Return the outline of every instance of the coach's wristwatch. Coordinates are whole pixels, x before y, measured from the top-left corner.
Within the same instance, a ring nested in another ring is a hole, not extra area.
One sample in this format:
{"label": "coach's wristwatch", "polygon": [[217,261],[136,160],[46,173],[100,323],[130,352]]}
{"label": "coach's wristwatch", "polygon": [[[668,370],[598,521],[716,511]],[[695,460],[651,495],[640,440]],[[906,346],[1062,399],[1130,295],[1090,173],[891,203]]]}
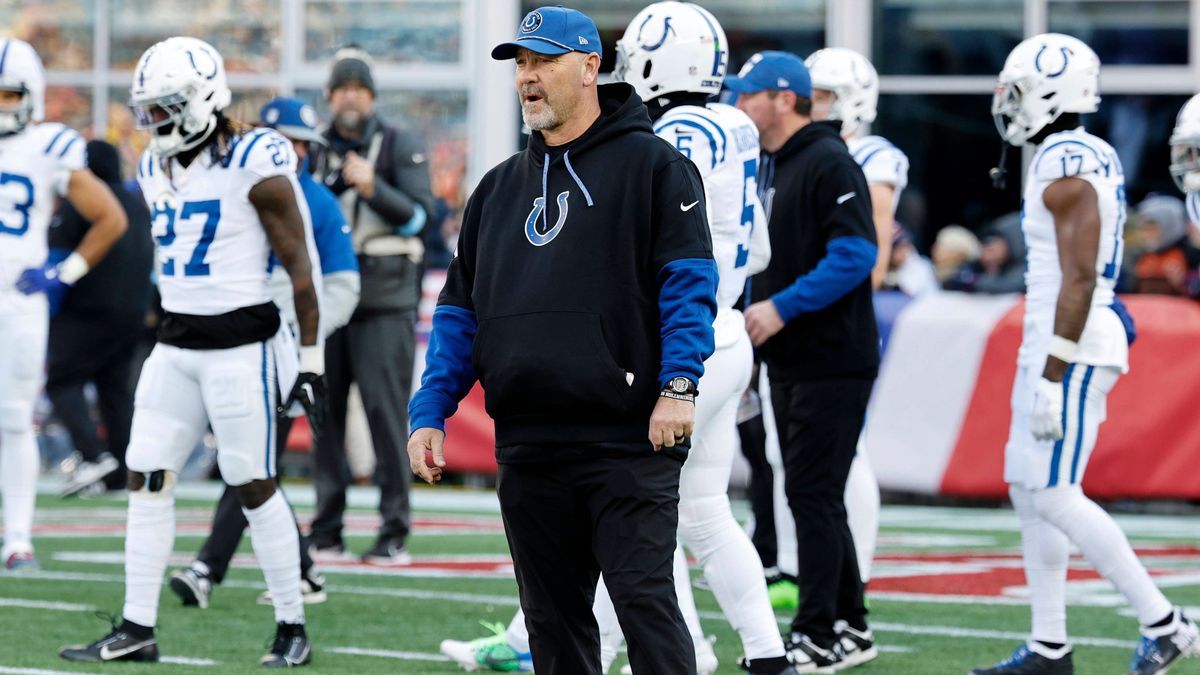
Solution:
{"label": "coach's wristwatch", "polygon": [[669,381],[660,392],[660,396],[673,399],[686,401],[694,403],[695,398],[698,393],[697,384],[692,380],[683,376],[678,376]]}

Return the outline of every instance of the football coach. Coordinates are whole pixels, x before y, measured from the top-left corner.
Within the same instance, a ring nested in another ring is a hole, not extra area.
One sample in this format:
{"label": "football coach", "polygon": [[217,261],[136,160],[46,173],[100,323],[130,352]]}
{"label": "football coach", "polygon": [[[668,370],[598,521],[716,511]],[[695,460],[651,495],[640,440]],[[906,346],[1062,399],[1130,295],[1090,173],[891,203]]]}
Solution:
{"label": "football coach", "polygon": [[716,278],[701,178],[688,158],[654,135],[645,105],[627,83],[597,85],[602,47],[594,21],[572,8],[544,7],[526,14],[513,41],[495,47],[492,58],[515,61],[515,82],[525,124],[532,130],[528,147],[486,173],[467,203],[458,248],[437,306],[421,386],[409,405],[413,430],[408,447],[413,472],[431,484],[440,480],[444,467],[444,423],[478,378],[496,428],[497,490],[529,632],[534,668],[543,675],[600,674],[599,634],[591,609],[598,576],[602,571],[627,638],[630,661],[635,672],[662,675],[695,672],[694,651],[676,600],[671,571],[678,517],[679,478],[693,426],[694,399],[704,360],[713,352]]}

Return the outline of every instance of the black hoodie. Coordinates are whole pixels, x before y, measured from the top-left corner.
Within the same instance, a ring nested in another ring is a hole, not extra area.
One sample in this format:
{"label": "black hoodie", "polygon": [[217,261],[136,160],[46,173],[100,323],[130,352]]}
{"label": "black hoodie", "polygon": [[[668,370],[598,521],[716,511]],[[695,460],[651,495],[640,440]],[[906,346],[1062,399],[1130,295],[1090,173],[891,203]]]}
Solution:
{"label": "black hoodie", "polygon": [[[149,213],[144,200],[128,191],[121,183],[120,162],[116,148],[104,141],[94,140],[87,144],[87,162],[89,170],[105,183],[117,198],[127,216],[128,228],[102,260],[66,293],[59,314],[63,316],[82,316],[115,324],[140,326],[149,307],[152,288],[150,280],[153,252]],[[49,233],[49,247],[69,252],[79,245],[91,225],[69,202],[65,202],[56,216]]]}
{"label": "black hoodie", "polygon": [[411,403],[412,428],[441,427],[477,376],[484,388],[487,412],[496,420],[498,458],[503,462],[556,457],[552,444],[631,444],[635,451],[649,450],[648,422],[663,382],[679,374],[697,381],[711,352],[716,282],[702,181],[692,162],[654,134],[645,106],[627,83],[600,86],[601,115],[585,133],[567,145],[548,148],[540,132],[532,133],[529,146],[486,174],[467,203],[457,251],[436,311],[425,375]]}

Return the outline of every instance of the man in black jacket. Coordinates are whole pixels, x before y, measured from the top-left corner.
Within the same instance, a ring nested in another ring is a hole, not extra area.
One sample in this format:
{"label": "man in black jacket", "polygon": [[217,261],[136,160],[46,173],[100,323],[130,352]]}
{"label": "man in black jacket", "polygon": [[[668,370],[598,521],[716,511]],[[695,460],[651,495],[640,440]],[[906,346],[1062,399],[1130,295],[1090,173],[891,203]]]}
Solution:
{"label": "man in black jacket", "polygon": [[410,529],[409,487],[411,477],[404,468],[403,449],[408,430],[406,417],[415,351],[415,319],[421,292],[423,245],[422,232],[434,210],[425,150],[416,135],[388,124],[375,113],[375,88],[368,54],[351,46],[336,53],[326,93],[335,119],[325,133],[327,148],[314,148],[313,171],[338,197],[350,229],[362,276],[359,305],[349,324],[331,335],[326,343],[326,369],[330,406],[327,425],[317,437],[316,464],[317,512],[311,527],[311,542],[317,554],[344,554],[343,519],[350,474],[345,451],[347,401],[351,384],[357,383],[362,397],[376,457],[375,477],[380,489],[381,528],[376,542],[363,556],[364,561],[403,565],[411,560],[405,545]]}
{"label": "man in black jacket", "polygon": [[857,665],[877,655],[867,623],[861,580],[844,504],[844,489],[879,362],[878,337],[872,304],[870,276],[876,257],[876,242],[867,182],[840,136],[840,123],[811,121],[811,80],[801,58],[787,52],[764,52],[751,58],[738,77],[726,79],[726,87],[739,94],[737,105],[753,119],[761,132],[760,192],[767,215],[773,254],[771,263],[752,285],[754,303],[745,312],[748,331],[766,363],[785,473],[785,491],[796,522],[802,602],[792,624],[789,648],[798,669]]}
{"label": "man in black jacket", "polygon": [[[131,373],[136,343],[143,327],[151,296],[150,271],[153,253],[148,210],[143,199],[123,188],[117,150],[105,141],[94,140],[87,144],[87,167],[112,190],[125,212],[130,226],[102,261],[67,292],[49,326],[46,391],[58,418],[63,422],[81,459],[62,490],[63,496],[73,495],[103,480],[109,490],[124,487],[123,457],[128,444],[133,410],[133,381]],[[51,249],[72,251],[83,238],[91,224],[68,202],[58,214],[48,235]],[[99,411],[107,436],[102,440],[90,415],[83,387],[90,381],[95,385]]]}
{"label": "man in black jacket", "polygon": [[628,641],[630,661],[635,673],[692,673],[696,668],[693,647],[675,597],[671,568],[677,529],[680,472],[693,422],[695,388],[713,346],[716,274],[700,176],[691,161],[655,136],[645,106],[627,83],[597,86],[601,47],[593,21],[575,10],[547,6],[526,14],[515,40],[493,49],[493,59],[516,59],[516,83],[525,123],[533,130],[528,148],[491,170],[479,183],[466,208],[458,249],[435,313],[425,373],[409,407],[414,431],[408,446],[413,471],[432,484],[444,471],[444,423],[478,378],[484,388],[486,409],[496,422],[499,498],[526,618],[533,666],[542,674],[600,675],[599,633],[591,608],[598,576],[602,571]]}

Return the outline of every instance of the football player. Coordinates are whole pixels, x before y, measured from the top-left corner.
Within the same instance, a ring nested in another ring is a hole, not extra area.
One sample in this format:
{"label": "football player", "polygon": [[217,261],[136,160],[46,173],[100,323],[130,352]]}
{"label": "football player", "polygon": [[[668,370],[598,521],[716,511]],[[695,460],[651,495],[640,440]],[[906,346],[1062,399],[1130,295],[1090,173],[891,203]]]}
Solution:
{"label": "football player", "polygon": [[[8,571],[37,568],[32,545],[32,527],[39,459],[33,428],[33,412],[44,369],[48,331],[48,294],[57,293],[77,282],[102,259],[128,226],[125,213],[108,187],[85,167],[85,141],[75,131],[57,123],[43,123],[45,81],[41,60],[30,44],[16,39],[0,39],[0,346],[0,496],[3,502],[5,534],[0,557]],[[48,229],[57,197],[65,197],[92,225],[77,248],[58,264],[48,264]]]}
{"label": "football player", "polygon": [[[283,407],[299,399],[311,417],[319,410],[323,389],[323,351],[319,345],[318,290],[307,249],[308,212],[295,175],[296,158],[291,142],[274,130],[246,128],[222,114],[231,99],[221,55],[210,45],[192,37],[173,37],[149,47],[135,67],[130,102],[140,127],[150,132],[150,146],[139,161],[137,177],[152,214],[152,230],[157,243],[156,270],[165,315],[159,327],[158,342],[140,373],[127,461],[130,491],[125,552],[125,601],[121,623],[90,645],[62,649],[60,656],[71,661],[158,660],[158,647],[154,631],[163,576],[175,538],[174,490],[179,470],[209,424],[218,440],[218,462],[224,482],[236,488],[275,609],[276,638],[260,664],[270,667],[300,666],[310,662],[311,650],[304,628],[298,536],[291,509],[274,482],[274,420],[279,391],[291,391]],[[291,278],[300,341],[299,354],[271,298],[269,260],[273,250]]]}
{"label": "football player", "polygon": [[1083,129],[1079,115],[1098,111],[1100,61],[1091,48],[1074,37],[1050,32],[1024,40],[1009,54],[995,90],[991,111],[1005,144],[1035,147],[1024,185],[1022,227],[1028,250],[1024,328],[1012,398],[1012,420],[1005,452],[1005,479],[1021,526],[1023,557],[1032,610],[1031,638],[995,666],[973,670],[974,675],[1053,675],[1073,673],[1072,650],[1066,631],[1065,585],[1071,544],[1127,599],[1141,625],[1142,637],[1128,669],[1138,675],[1164,673],[1177,658],[1197,651],[1197,627],[1158,590],[1115,521],[1080,489],[1101,423],[1107,418],[1106,397],[1121,375],[1126,372],[1133,325],[1113,292],[1121,267],[1126,209],[1124,175],[1116,152],[1107,142]]}

